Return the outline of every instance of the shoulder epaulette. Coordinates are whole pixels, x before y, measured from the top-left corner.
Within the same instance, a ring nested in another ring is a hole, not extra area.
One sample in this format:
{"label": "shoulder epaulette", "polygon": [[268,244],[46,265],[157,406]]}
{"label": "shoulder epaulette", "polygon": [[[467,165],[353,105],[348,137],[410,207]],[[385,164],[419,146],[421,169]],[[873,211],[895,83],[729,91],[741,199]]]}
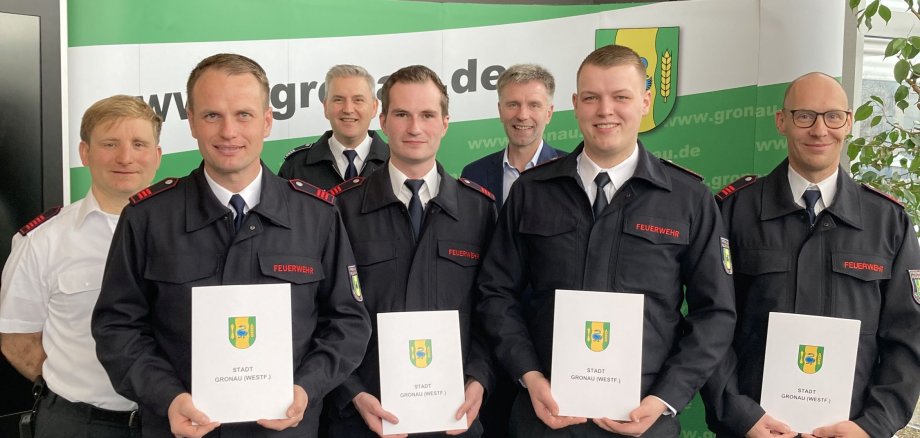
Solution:
{"label": "shoulder epaulette", "polygon": [[661,158],[661,162],[672,167],[690,175],[696,178],[701,181],[705,179],[703,176],[687,168],[681,166],[669,160]]}
{"label": "shoulder epaulette", "polygon": [[862,186],[869,191],[885,198],[904,208],[904,204],[899,200],[893,196],[865,183],[862,183]]}
{"label": "shoulder epaulette", "polygon": [[485,196],[495,202],[495,198],[494,194],[484,187],[466,178],[460,178],[457,180],[464,185],[476,191]]}
{"label": "shoulder epaulette", "polygon": [[171,178],[166,178],[148,187],[133,195],[129,199],[131,204],[135,205],[149,198],[173,188],[177,186],[180,178],[170,177]]}
{"label": "shoulder epaulette", "polygon": [[48,220],[56,215],[61,211],[62,207],[61,206],[57,206],[49,209],[31,220],[21,228],[17,231],[23,236],[24,236]]}
{"label": "shoulder epaulette", "polygon": [[288,180],[292,188],[296,191],[312,196],[325,202],[331,205],[334,205],[334,196],[328,191],[312,185],[304,181],[297,179]]}
{"label": "shoulder epaulette", "polygon": [[291,150],[284,155],[283,159],[286,160],[293,155],[300,151],[309,149],[313,147],[313,143],[309,143],[307,144],[301,145]]}
{"label": "shoulder epaulette", "polygon": [[365,178],[359,176],[345,181],[327,191],[333,196],[337,196],[344,192],[356,187],[362,185]]}
{"label": "shoulder epaulette", "polygon": [[737,191],[754,183],[757,179],[757,175],[746,175],[731,183],[723,188],[716,194],[716,198],[720,201],[723,201]]}

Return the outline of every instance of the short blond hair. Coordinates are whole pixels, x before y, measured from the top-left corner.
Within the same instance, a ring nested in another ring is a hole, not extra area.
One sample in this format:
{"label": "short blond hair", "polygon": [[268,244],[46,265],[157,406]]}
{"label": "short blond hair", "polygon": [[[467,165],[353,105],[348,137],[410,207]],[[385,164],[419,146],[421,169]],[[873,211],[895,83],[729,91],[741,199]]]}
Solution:
{"label": "short blond hair", "polygon": [[617,45],[608,45],[599,48],[590,53],[583,61],[578,69],[576,78],[580,77],[580,73],[585,66],[589,65],[607,68],[616,66],[627,65],[634,66],[640,74],[642,78],[646,78],[646,66],[642,59],[635,51],[628,47]]}
{"label": "short blond hair", "polygon": [[109,123],[122,118],[134,118],[151,122],[155,139],[158,144],[162,125],[162,119],[151,107],[138,97],[123,95],[115,95],[97,101],[84,112],[81,123],[80,136],[81,140],[89,144],[92,131],[98,126],[105,123]]}

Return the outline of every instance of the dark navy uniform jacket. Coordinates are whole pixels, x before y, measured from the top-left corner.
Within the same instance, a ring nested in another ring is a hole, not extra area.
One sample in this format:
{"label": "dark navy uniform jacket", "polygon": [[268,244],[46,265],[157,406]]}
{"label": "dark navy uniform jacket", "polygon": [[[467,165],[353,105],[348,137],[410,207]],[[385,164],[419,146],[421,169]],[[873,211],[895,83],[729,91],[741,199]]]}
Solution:
{"label": "dark navy uniform jacket", "polygon": [[350,401],[359,393],[366,392],[380,398],[379,359],[376,336],[376,314],[384,312],[458,310],[465,376],[479,381],[488,392],[493,382],[490,357],[483,335],[472,315],[478,295],[474,284],[486,244],[493,230],[496,213],[493,200],[476,189],[450,177],[438,163],[437,170],[441,179],[438,195],[428,202],[417,246],[406,206],[393,193],[388,165],[370,175],[359,187],[342,192],[336,200],[352,243],[358,266],[358,273],[364,293],[364,300],[374,326],[374,332],[361,366],[331,395],[343,417],[356,411]]}
{"label": "dark navy uniform jacket", "polygon": [[[689,402],[723,356],[730,343],[735,319],[731,280],[720,258],[720,236],[724,236],[721,220],[709,190],[691,173],[654,157],[640,144],[636,173],[619,189],[596,222],[576,169],[576,160],[582,151],[583,144],[565,157],[527,171],[516,181],[503,208],[478,280],[483,297],[478,308],[499,360],[516,380],[534,369],[550,377],[551,371],[554,293],[557,289],[604,291],[645,294],[641,395],[655,395],[679,411]],[[529,285],[533,292],[530,299],[522,303],[521,295]],[[681,316],[685,287],[689,314]]]}
{"label": "dark navy uniform jacket", "polygon": [[[240,231],[235,236],[231,211],[217,200],[206,181],[201,166],[187,177],[153,185],[152,191],[164,190],[124,209],[113,239],[91,327],[99,356],[117,392],[140,404],[144,436],[170,436],[166,409],[178,394],[190,391],[191,357],[191,287],[199,286],[275,283],[291,283],[294,383],[307,391],[309,405],[300,426],[276,433],[253,423],[224,424],[220,429],[221,436],[315,436],[323,396],[345,379],[360,364],[370,333],[370,321],[363,304],[354,298],[347,266],[355,263],[345,229],[328,193],[325,200],[295,190],[293,183],[276,177],[263,164],[261,201],[245,215]],[[310,268],[284,269],[285,264]]]}
{"label": "dark navy uniform jacket", "polygon": [[[300,146],[287,153],[284,162],[279,170],[278,175],[286,179],[300,179],[323,189],[330,189],[344,181],[336,166],[336,162],[330,149],[329,140],[333,134],[331,130],[324,133],[316,142]],[[379,136],[375,131],[368,131],[371,141],[370,150],[358,175],[366,177],[378,168],[384,165],[389,158],[389,147]]]}
{"label": "dark navy uniform jacket", "polygon": [[832,203],[820,213],[812,230],[805,210],[794,202],[788,180],[788,162],[784,161],[767,176],[745,187],[723,190],[722,213],[729,230],[734,272],[738,318],[733,350],[703,391],[709,428],[725,436],[743,436],[765,412],[759,405],[769,311],[858,319],[861,324],[850,418],[872,437],[890,437],[909,421],[920,390],[920,305],[912,296],[914,292],[908,270],[920,270],[920,252],[916,236],[903,208],[880,194],[857,184],[840,168],[838,172],[837,193]]}

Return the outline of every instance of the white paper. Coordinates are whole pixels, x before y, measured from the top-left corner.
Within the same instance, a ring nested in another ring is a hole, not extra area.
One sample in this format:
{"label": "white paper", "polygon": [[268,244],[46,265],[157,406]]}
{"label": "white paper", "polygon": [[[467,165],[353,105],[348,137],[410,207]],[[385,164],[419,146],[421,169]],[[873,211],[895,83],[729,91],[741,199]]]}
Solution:
{"label": "white paper", "polygon": [[467,429],[466,416],[457,421],[454,416],[465,400],[464,389],[464,379],[458,311],[447,311],[378,313],[378,338],[380,369],[381,401],[383,409],[394,414],[400,421],[395,425],[383,420],[383,430],[384,435]]}
{"label": "white paper", "polygon": [[770,312],[769,319],[761,400],[762,406],[768,414],[786,423],[795,431],[801,433],[810,433],[816,428],[848,420],[854,377],[860,326],[861,322],[856,320]]}
{"label": "white paper", "polygon": [[641,375],[644,295],[639,294],[562,290],[556,290],[555,301],[551,389],[554,398],[559,406],[559,415],[593,418],[607,418],[617,420],[629,420],[628,414],[639,406],[641,389]]}
{"label": "white paper", "polygon": [[286,418],[286,411],[293,401],[293,379],[291,301],[290,284],[264,284],[199,287],[192,288],[192,396],[194,404],[213,421],[224,423]]}

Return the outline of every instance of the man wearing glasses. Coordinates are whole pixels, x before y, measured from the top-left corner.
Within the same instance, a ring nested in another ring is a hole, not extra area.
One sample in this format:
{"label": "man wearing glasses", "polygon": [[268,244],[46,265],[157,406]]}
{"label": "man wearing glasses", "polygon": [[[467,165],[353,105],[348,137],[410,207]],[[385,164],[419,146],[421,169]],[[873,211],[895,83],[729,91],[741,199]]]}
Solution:
{"label": "man wearing glasses", "polygon": [[[752,436],[811,434],[816,436],[889,437],[909,421],[920,389],[920,337],[920,250],[913,226],[902,206],[895,200],[853,180],[840,165],[841,150],[853,124],[845,91],[834,78],[821,73],[809,73],[793,81],[787,89],[782,110],[775,115],[777,130],[788,139],[788,157],[765,178],[747,176],[726,187],[717,196],[729,235],[733,262],[738,320],[732,349],[702,391],[709,427],[721,436]],[[861,329],[849,420],[810,431],[794,431],[759,406],[769,312],[784,312],[861,320]]]}

